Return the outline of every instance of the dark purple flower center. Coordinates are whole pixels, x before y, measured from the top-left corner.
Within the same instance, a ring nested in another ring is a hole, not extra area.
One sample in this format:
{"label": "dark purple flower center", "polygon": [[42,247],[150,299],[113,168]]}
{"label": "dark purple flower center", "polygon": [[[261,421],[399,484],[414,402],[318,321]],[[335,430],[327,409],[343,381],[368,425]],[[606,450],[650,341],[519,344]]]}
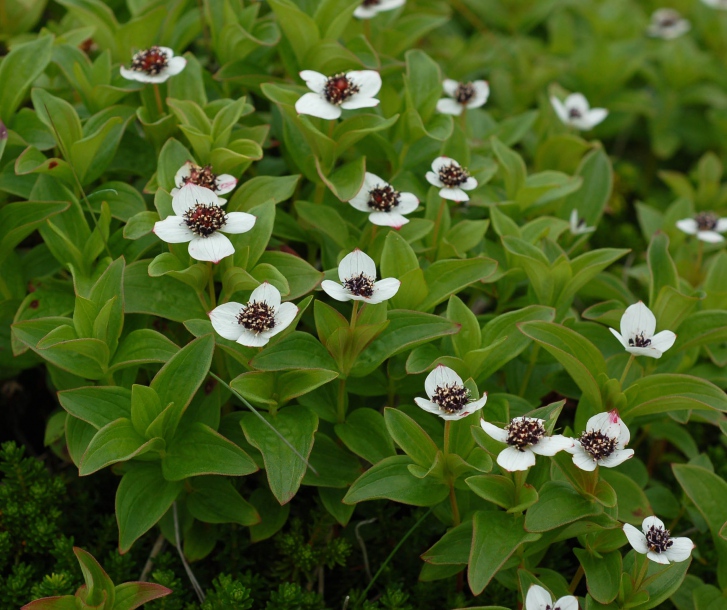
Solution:
{"label": "dark purple flower center", "polygon": [[167,53],[158,46],[152,46],[151,48],[137,52],[132,59],[131,70],[145,73],[149,75],[158,75],[168,64],[168,60]]}
{"label": "dark purple flower center", "polygon": [[475,90],[474,85],[470,82],[465,83],[459,83],[457,89],[455,90],[454,97],[458,103],[463,104],[467,104],[472,98],[475,94]]}
{"label": "dark purple flower center", "polygon": [[248,330],[256,334],[272,329],[275,325],[275,309],[263,301],[252,301],[244,305],[237,317],[237,321]]}
{"label": "dark purple flower center", "polygon": [[629,347],[647,347],[651,345],[651,339],[644,337],[644,330],[642,332],[629,339]]}
{"label": "dark purple flower center", "polygon": [[653,524],[645,534],[647,545],[650,551],[660,553],[664,552],[670,548],[673,544],[673,540],[670,539],[670,531],[662,527],[656,527]]}
{"label": "dark purple flower center", "polygon": [[616,439],[608,436],[597,430],[592,430],[583,433],[579,439],[581,445],[586,452],[595,460],[603,459],[611,455],[614,451],[616,447]]}
{"label": "dark purple flower center", "polygon": [[207,237],[213,234],[224,226],[228,217],[223,210],[218,205],[208,205],[201,203],[196,203],[194,207],[186,211],[183,216],[185,222],[195,235],[202,237]]}
{"label": "dark purple flower center", "polygon": [[545,435],[545,429],[542,423],[535,419],[524,419],[522,420],[512,420],[506,428],[508,436],[506,441],[508,445],[515,447],[522,452],[526,447],[537,444]]}
{"label": "dark purple flower center", "polygon": [[467,170],[466,170],[453,162],[440,168],[438,172],[438,176],[441,182],[448,188],[457,188],[466,182],[470,176]]}
{"label": "dark purple flower center", "polygon": [[703,231],[710,231],[715,229],[718,223],[719,218],[714,213],[710,212],[700,212],[694,218],[698,226],[698,230]]}
{"label": "dark purple flower center", "polygon": [[582,118],[582,114],[580,110],[580,109],[571,107],[568,112],[568,117],[571,119],[577,119]]}
{"label": "dark purple flower center", "polygon": [[394,208],[398,206],[400,201],[400,193],[392,188],[389,184],[382,187],[378,187],[370,191],[369,194],[368,205],[372,210],[380,212],[389,212]]}
{"label": "dark purple flower center", "polygon": [[359,87],[352,82],[344,73],[339,73],[327,79],[323,92],[326,99],[329,103],[336,105],[340,105],[354,95],[359,92]]}
{"label": "dark purple flower center", "polygon": [[367,7],[377,6],[380,4],[381,0],[363,0],[362,2],[362,6]]}
{"label": "dark purple flower center", "polygon": [[431,400],[441,408],[446,414],[460,413],[469,402],[470,391],[462,385],[458,383],[440,385],[436,388]]}
{"label": "dark purple flower center", "polygon": [[192,163],[189,176],[183,178],[184,184],[194,184],[215,191],[217,187],[217,175],[212,172],[210,164],[203,167]]}
{"label": "dark purple flower center", "polygon": [[357,275],[351,277],[342,282],[342,286],[351,293],[356,296],[368,298],[372,296],[374,291],[374,280],[362,272]]}

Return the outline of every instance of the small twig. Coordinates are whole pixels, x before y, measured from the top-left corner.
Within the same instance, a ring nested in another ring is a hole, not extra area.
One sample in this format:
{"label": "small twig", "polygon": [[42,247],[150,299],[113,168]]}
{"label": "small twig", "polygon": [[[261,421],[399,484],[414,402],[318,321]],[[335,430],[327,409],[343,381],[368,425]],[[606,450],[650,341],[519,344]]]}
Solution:
{"label": "small twig", "polygon": [[205,602],[205,595],[184,556],[182,548],[181,540],[177,507],[176,502],[172,504],[173,510],[174,526],[175,532],[176,546],[185,571],[201,604]]}
{"label": "small twig", "polygon": [[296,456],[300,458],[317,477],[319,474],[316,470],[302,454],[272,425],[238,392],[234,389],[222,379],[214,373],[210,372],[210,375],[219,382],[239,399],[249,409],[260,419],[293,451]]}
{"label": "small twig", "polygon": [[146,582],[153,566],[154,560],[162,550],[165,544],[165,539],[163,534],[160,533],[154,544],[140,576],[138,581]]}
{"label": "small twig", "polygon": [[342,610],[347,610],[349,604],[350,598],[351,597],[347,595],[344,601],[343,605]]}
{"label": "small twig", "polygon": [[371,574],[366,545],[360,533],[360,527],[366,525],[373,523],[378,519],[372,517],[371,519],[365,520],[358,523],[355,528],[355,535],[358,541],[361,548],[363,557],[365,572],[369,582],[372,580],[372,574]]}

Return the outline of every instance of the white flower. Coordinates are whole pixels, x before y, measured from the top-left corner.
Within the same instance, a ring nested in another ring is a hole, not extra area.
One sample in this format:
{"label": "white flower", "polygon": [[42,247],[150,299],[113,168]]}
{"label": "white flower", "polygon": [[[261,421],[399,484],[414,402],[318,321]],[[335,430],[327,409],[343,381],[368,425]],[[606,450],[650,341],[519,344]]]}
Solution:
{"label": "white flower", "polygon": [[127,79],[147,83],[162,83],[172,76],[180,73],[186,67],[186,59],[181,56],[175,56],[172,48],[157,46],[152,46],[151,48],[137,52],[132,59],[131,67],[128,69],[123,66],[120,67],[121,76]]}
{"label": "white flower", "polygon": [[725,240],[724,236],[720,234],[727,232],[727,218],[720,218],[712,212],[699,212],[694,218],[688,219],[683,219],[676,222],[676,226],[685,233],[692,235],[696,235],[699,240],[711,243],[720,243]]}
{"label": "white flower", "polygon": [[663,8],[657,10],[652,14],[650,23],[647,30],[648,35],[654,37],[666,40],[671,40],[681,36],[691,29],[691,25],[689,21],[682,18],[679,12],[670,8]]}
{"label": "white flower", "polygon": [[356,17],[360,19],[370,19],[376,16],[380,12],[389,11],[400,7],[404,5],[406,0],[362,0],[360,6],[356,8],[353,14]]}
{"label": "white flower", "polygon": [[467,416],[481,409],[487,401],[487,396],[485,392],[480,399],[475,401],[470,401],[470,392],[464,385],[461,378],[452,369],[440,364],[425,379],[425,389],[428,399],[416,397],[415,402],[419,407],[428,412],[436,414],[445,420],[456,420]]}
{"label": "white flower", "polygon": [[570,222],[569,220],[571,234],[576,235],[584,234],[589,233],[595,231],[595,227],[590,227],[586,226],[585,219],[581,219],[579,218],[577,209],[573,209],[570,216]]}
{"label": "white flower", "polygon": [[179,189],[188,184],[193,184],[210,189],[217,195],[222,195],[228,193],[234,189],[238,181],[234,176],[226,174],[217,175],[213,173],[210,165],[200,166],[191,161],[187,161],[177,172],[174,177],[176,188],[171,189],[170,193],[173,197],[179,193]]}
{"label": "white flower", "polygon": [[444,92],[450,97],[440,99],[437,104],[437,110],[441,113],[459,116],[465,108],[477,108],[483,106],[487,101],[490,92],[488,83],[483,80],[478,80],[471,82],[462,83],[446,78],[443,82],[443,86]]}
{"label": "white flower", "polygon": [[620,322],[620,334],[613,328],[609,329],[629,353],[658,358],[673,345],[676,339],[676,334],[669,330],[665,330],[655,334],[656,320],[654,315],[649,308],[640,301],[626,308]]}
{"label": "white flower", "polygon": [[215,331],[224,338],[248,347],[261,347],[267,344],[272,337],[281,332],[293,322],[298,312],[298,307],[292,303],[286,302],[281,304],[281,294],[275,287],[265,281],[257,287],[251,294],[248,303],[244,305],[236,302],[229,302],[217,307],[208,314]]}
{"label": "white flower", "polygon": [[583,95],[579,93],[570,94],[563,103],[555,96],[551,97],[551,102],[558,116],[564,124],[572,126],[580,130],[589,130],[604,120],[609,112],[605,109],[601,108],[596,108],[590,109],[589,103]]}
{"label": "white flower", "polygon": [[498,454],[497,463],[507,471],[519,471],[526,470],[535,464],[535,455],[552,456],[562,450],[573,448],[574,440],[561,435],[546,436],[544,420],[535,418],[523,417],[515,417],[503,430],[484,420],[480,422],[482,428],[491,437],[509,446]]}
{"label": "white flower", "polygon": [[576,597],[572,596],[565,596],[554,602],[547,590],[542,587],[532,584],[528,591],[525,603],[525,610],[578,610],[578,602]]}
{"label": "white flower", "polygon": [[712,8],[723,10],[727,10],[727,0],[702,0],[703,4],[704,4]]}
{"label": "white flower", "polygon": [[419,201],[416,196],[410,193],[396,191],[392,186],[374,174],[366,172],[362,188],[349,202],[355,209],[369,213],[369,219],[373,224],[381,226],[391,226],[397,229],[410,221],[402,215],[413,212],[418,207]]}
{"label": "white flower", "polygon": [[382,85],[381,77],[378,72],[366,70],[341,73],[328,77],[320,73],[309,70],[304,70],[299,74],[313,92],[304,94],[295,104],[296,111],[300,114],[304,114],[326,119],[336,119],[340,117],[343,109],[349,110],[378,106],[379,100],[373,97],[378,93]]}
{"label": "white flower", "polygon": [[331,297],[340,301],[357,300],[372,304],[380,303],[393,297],[399,289],[401,282],[395,278],[386,278],[376,282],[376,270],[374,261],[360,249],[356,249],[344,257],[339,264],[338,271],[340,283],[325,279],[321,284],[321,288]]}
{"label": "white flower", "polygon": [[657,563],[662,564],[685,561],[690,555],[692,550],[695,546],[691,540],[685,537],[675,538],[670,537],[670,531],[664,528],[664,523],[653,515],[643,520],[641,532],[631,524],[624,524],[623,530],[629,542],[637,553],[646,554],[648,558]]}
{"label": "white flower", "polygon": [[617,412],[613,410],[595,415],[588,420],[585,430],[578,439],[574,439],[574,446],[565,450],[573,455],[573,463],[584,471],[594,471],[597,465],[611,468],[619,465],[634,455],[633,449],[623,449],[630,439],[630,433],[627,427],[620,418]]}
{"label": "white flower", "polygon": [[193,258],[200,261],[210,261],[216,263],[223,258],[234,253],[234,247],[230,241],[222,232],[233,234],[245,233],[254,227],[256,219],[253,215],[242,212],[225,213],[222,206],[226,202],[218,198],[212,190],[192,184],[182,187],[172,201],[172,206],[175,214],[155,223],[153,232],[164,241],[168,243],[189,243],[188,251]]}
{"label": "white flower", "polygon": [[440,188],[439,194],[442,198],[457,201],[469,201],[469,196],[463,191],[475,189],[478,185],[477,180],[470,176],[466,169],[462,168],[458,162],[448,157],[440,156],[435,159],[432,164],[432,171],[426,172],[426,178],[429,183]]}

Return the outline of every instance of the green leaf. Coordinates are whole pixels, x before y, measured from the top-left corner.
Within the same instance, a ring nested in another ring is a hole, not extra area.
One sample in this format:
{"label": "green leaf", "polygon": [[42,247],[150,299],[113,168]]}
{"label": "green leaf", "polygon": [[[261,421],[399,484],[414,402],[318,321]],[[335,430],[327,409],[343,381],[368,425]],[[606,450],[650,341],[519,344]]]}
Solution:
{"label": "green leaf", "polygon": [[228,202],[230,209],[246,212],[264,203],[271,201],[276,204],[287,200],[292,196],[300,179],[300,174],[290,176],[257,176],[248,180],[237,189]]}
{"label": "green leaf", "polygon": [[472,521],[467,521],[449,530],[429,549],[421,556],[425,562],[436,565],[464,565],[468,563],[472,544],[473,530],[473,525]]}
{"label": "green leaf", "polygon": [[644,415],[674,411],[694,409],[699,410],[713,410],[727,412],[727,395],[719,388],[707,380],[688,375],[672,374],[652,374],[637,381],[627,388],[625,392],[627,406],[622,410],[621,415],[629,418]]}
{"label": "green leaf", "polygon": [[297,58],[300,67],[304,69],[303,60],[311,47],[321,39],[315,20],[302,11],[290,0],[271,0],[270,5],[284,34]]}
{"label": "green leaf", "polygon": [[525,485],[520,490],[520,496],[517,495],[515,486],[510,478],[500,475],[478,475],[467,478],[465,482],[474,493],[486,500],[504,508],[509,512],[521,512],[538,501],[538,492],[530,485]]}
{"label": "green leaf", "polygon": [[34,89],[31,95],[34,107],[40,119],[52,132],[66,160],[71,159],[72,145],[83,138],[83,132],[80,120],[73,106],[64,100],[54,96],[43,89]]}
{"label": "green leaf", "polygon": [[69,595],[67,596],[62,596],[42,598],[31,602],[23,606],[20,610],[78,610],[78,606],[76,604],[76,599],[75,595]]}
{"label": "green leaf", "polygon": [[119,549],[121,553],[126,553],[137,539],[154,526],[170,507],[185,486],[181,481],[171,482],[164,479],[158,463],[132,463],[122,478],[116,493],[115,511],[119,530]]}
{"label": "green leaf", "polygon": [[3,85],[0,95],[0,118],[12,127],[11,119],[25,97],[28,90],[32,84],[45,70],[50,61],[54,39],[53,35],[45,35],[24,44],[13,45],[11,51],[5,56],[0,64],[0,81]]}
{"label": "green leaf", "polygon": [[491,259],[483,257],[476,257],[470,259],[460,260],[455,259],[438,261],[429,266],[424,272],[424,276],[428,290],[428,295],[418,308],[422,310],[429,310],[474,282],[483,281],[494,273],[497,267],[497,262]]}
{"label": "green leaf", "polygon": [[479,511],[474,514],[472,543],[468,565],[468,581],[473,594],[478,595],[484,590],[506,561],[517,549],[522,543],[536,541],[540,536],[526,532],[523,526],[523,517],[509,515],[503,512],[485,511]]}
{"label": "green leaf", "polygon": [[298,200],[295,204],[295,209],[302,224],[303,228],[308,229],[312,226],[312,232],[315,236],[315,231],[319,231],[334,242],[340,249],[353,249],[355,244],[350,237],[347,224],[336,210],[329,206],[299,201]]}
{"label": "green leaf", "polygon": [[149,387],[158,394],[161,405],[166,405],[173,402],[183,409],[188,405],[206,377],[210,367],[215,343],[214,336],[210,334],[195,339],[179,351],[164,365],[151,382]]}
{"label": "green leaf", "polygon": [[120,418],[110,423],[98,431],[89,444],[80,461],[79,468],[79,475],[84,476],[94,473],[104,467],[118,462],[125,461],[151,451],[162,451],[164,447],[164,440],[157,438],[148,440],[136,431],[130,420],[125,418]]}
{"label": "green leaf", "polygon": [[647,251],[647,258],[650,272],[649,291],[649,305],[652,309],[655,305],[656,299],[663,287],[669,286],[678,291],[679,285],[679,276],[675,265],[669,253],[669,237],[664,233],[659,232],[653,235],[651,242]]}
{"label": "green leaf", "polygon": [[413,464],[412,460],[407,456],[396,455],[385,459],[377,463],[354,482],[343,500],[345,504],[356,504],[365,500],[378,499],[387,499],[406,504],[418,506],[434,506],[443,500],[448,494],[448,487],[432,477],[418,478],[410,473],[408,466]]}
{"label": "green leaf", "polygon": [[384,411],[384,421],[391,437],[408,456],[417,464],[427,469],[431,467],[435,460],[438,449],[435,443],[423,429],[411,418],[401,411],[387,407]]}
{"label": "green leaf", "polygon": [[0,260],[4,260],[10,251],[48,219],[67,210],[70,204],[66,202],[47,202],[24,201],[4,204],[0,211]]}
{"label": "green leaf", "polygon": [[314,434],[318,427],[318,416],[305,407],[297,405],[280,410],[274,417],[266,413],[259,413],[270,425],[270,426],[251,413],[246,413],[240,421],[247,440],[262,453],[267,477],[271,490],[280,504],[285,504],[291,500],[299,488],[307,466],[277,434],[281,435],[307,460],[313,447]]}
{"label": "green leaf", "polygon": [[[642,561],[648,561],[648,567],[642,589],[647,600],[640,603],[634,603],[638,597],[628,603],[631,610],[648,610],[656,608],[672,596],[683,582],[691,563],[691,559],[681,562],[672,563],[668,565],[662,565],[649,561],[643,556]],[[636,553],[632,551],[624,558],[624,573],[632,571]]]}
{"label": "green leaf", "polygon": [[90,424],[99,430],[119,418],[131,418],[131,392],[125,388],[115,386],[105,387],[91,386],[58,392],[59,402],[64,409],[73,416]]}
{"label": "green leaf", "polygon": [[593,344],[580,334],[564,326],[550,322],[531,321],[517,325],[521,332],[542,346],[561,363],[579,387],[590,404],[597,406],[599,411],[602,403],[600,390],[596,379],[601,373],[606,374],[606,364],[603,355]]}
{"label": "green leaf", "polygon": [[463,359],[468,352],[479,349],[481,344],[481,332],[478,320],[475,315],[471,310],[459,297],[452,295],[449,300],[447,308],[447,318],[461,325],[458,333],[452,337],[455,353],[459,357]]}
{"label": "green leaf", "polygon": [[603,512],[603,506],[599,503],[591,501],[583,497],[568,483],[561,481],[549,481],[541,488],[538,502],[528,509],[525,522],[526,530],[533,532],[543,532],[552,530],[569,523],[588,517],[598,515]]}
{"label": "green leaf", "polygon": [[320,282],[323,278],[323,274],[316,269],[306,261],[299,257],[285,252],[265,251],[258,261],[262,264],[269,264],[275,267],[288,281],[290,292],[285,298],[291,300],[299,298],[312,291]]}
{"label": "green leaf", "polygon": [[131,332],[122,339],[109,367],[111,372],[132,366],[148,363],[165,363],[179,351],[179,347],[169,339],[157,331],[150,329],[139,329]]}
{"label": "green leaf", "polygon": [[336,365],[328,353],[318,340],[311,335],[300,331],[294,331],[279,341],[266,347],[250,361],[250,365],[259,370],[269,370],[274,371],[296,369],[321,369],[331,371],[336,371]]}
{"label": "green leaf", "polygon": [[640,526],[644,518],[644,515],[655,514],[648,499],[641,486],[630,477],[614,469],[604,469],[598,474],[613,488],[618,499],[618,520]]}
{"label": "green leaf", "polygon": [[324,171],[318,158],[316,156],[316,167],[320,178],[339,200],[344,201],[348,201],[354,197],[362,188],[366,171],[366,161],[365,157],[358,157],[356,160],[343,165],[327,176]]}
{"label": "green leaf", "polygon": [[521,156],[500,142],[496,137],[492,137],[491,142],[492,148],[504,177],[505,188],[508,199],[514,201],[518,192],[524,185],[527,173],[524,161]]}
{"label": "green leaf", "polygon": [[115,589],[113,583],[101,566],[91,554],[78,547],[74,547],[73,551],[78,561],[82,571],[84,580],[86,585],[84,602],[89,605],[106,603],[113,607],[115,602]]}
{"label": "green leaf", "polygon": [[302,483],[306,485],[331,488],[345,488],[353,482],[361,473],[361,466],[358,460],[328,436],[319,431],[315,435],[315,439],[309,462],[318,474],[309,469],[305,474]]}
{"label": "green leaf", "polygon": [[143,385],[133,384],[131,395],[131,421],[135,430],[139,435],[144,436],[151,423],[157,418],[165,406],[161,404],[158,394],[151,388]]}
{"label": "green leaf", "polygon": [[177,481],[187,478],[202,475],[215,475],[242,476],[255,472],[258,468],[254,461],[238,446],[205,424],[196,422],[177,431],[169,444],[162,460],[162,474],[167,481]]}
{"label": "green leaf", "polygon": [[569,214],[571,209],[578,209],[580,217],[586,221],[587,226],[597,226],[605,208],[611,197],[613,185],[613,170],[609,156],[600,145],[584,156],[575,175],[583,178],[582,187],[568,196],[564,201],[561,208]]}
{"label": "green leaf", "polygon": [[192,516],[205,523],[237,523],[246,527],[258,524],[261,520],[260,516],[255,508],[243,498],[233,486],[230,481],[222,477],[214,476],[197,476],[190,483],[191,491],[186,500],[186,506]]}
{"label": "green leaf", "polygon": [[375,464],[388,457],[395,455],[395,448],[391,437],[388,432],[384,419],[378,411],[367,408],[353,410],[347,417],[345,423],[335,425],[335,431],[337,435],[350,451],[371,463]]}
{"label": "green leaf", "polygon": [[419,265],[416,253],[403,237],[397,231],[390,231],[386,236],[381,256],[381,261],[380,268],[382,277],[389,277],[400,278],[406,273],[410,271],[419,269]]}
{"label": "green leaf", "polygon": [[146,603],[165,596],[170,595],[173,591],[163,586],[154,583],[140,582],[128,582],[116,586],[115,591],[115,604],[113,610],[134,610]]}
{"label": "green leaf", "polygon": [[622,560],[620,552],[616,551],[602,554],[598,557],[584,549],[575,548],[574,551],[584,571],[586,577],[588,592],[594,599],[603,604],[609,604],[616,598],[619,592],[622,566]]}
{"label": "green leaf", "polygon": [[250,537],[252,542],[258,542],[269,538],[279,531],[287,521],[290,510],[290,504],[286,504],[281,506],[271,492],[265,487],[259,487],[251,494],[250,501],[257,510],[262,519],[261,523],[250,527]]}

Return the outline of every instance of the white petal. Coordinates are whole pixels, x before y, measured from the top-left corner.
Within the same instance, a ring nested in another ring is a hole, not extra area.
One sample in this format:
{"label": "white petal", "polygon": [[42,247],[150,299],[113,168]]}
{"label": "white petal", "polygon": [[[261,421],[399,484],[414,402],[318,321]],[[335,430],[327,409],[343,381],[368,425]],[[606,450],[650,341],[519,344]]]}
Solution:
{"label": "white petal", "polygon": [[[138,75],[142,73],[136,71],[128,69],[123,66],[120,66],[120,73],[122,77],[128,80],[138,81]],[[143,80],[139,82],[144,82]]]}
{"label": "white petal", "polygon": [[458,202],[465,201],[469,201],[469,196],[460,188],[445,188],[440,189],[439,194],[442,198]]}
{"label": "white petal", "polygon": [[693,543],[690,538],[680,537],[678,538],[671,538],[672,546],[663,553],[671,562],[678,562],[685,561],[690,555],[695,545]]}
{"label": "white petal", "polygon": [[657,529],[665,529],[665,524],[660,519],[655,516],[649,516],[644,519],[642,523],[642,531],[644,535],[653,527]]}
{"label": "white petal", "polygon": [[243,212],[231,212],[227,214],[226,222],[221,230],[226,233],[235,234],[239,234],[244,233],[252,229],[256,221],[256,217],[251,214]]}
{"label": "white petal", "polygon": [[647,557],[651,560],[657,563],[666,565],[669,564],[669,560],[664,553],[658,553],[651,551],[647,551]]}
{"label": "white petal", "polygon": [[642,333],[645,338],[651,338],[654,334],[656,324],[656,320],[654,315],[651,311],[643,302],[639,302],[628,307],[622,317],[620,323],[621,334],[627,341]]}
{"label": "white petal", "polygon": [[235,302],[230,302],[218,306],[209,313],[210,320],[215,331],[224,338],[229,340],[236,341],[241,335],[245,329],[238,321],[237,317],[243,308],[242,304]]}
{"label": "white petal", "polygon": [[431,171],[428,171],[425,175],[426,180],[432,185],[440,188],[444,186],[439,178],[438,174]]}
{"label": "white petal", "polygon": [[507,441],[508,435],[507,430],[500,428],[485,420],[481,420],[480,424],[482,428],[489,436],[498,441],[503,443]]}
{"label": "white petal", "polygon": [[668,330],[664,330],[653,336],[651,340],[651,347],[663,353],[673,346],[676,339],[676,334]]}
{"label": "white petal", "polygon": [[472,190],[478,187],[478,183],[476,179],[472,177],[468,177],[466,181],[462,184],[460,186],[461,189],[468,190]]}
{"label": "white petal", "polygon": [[381,76],[378,72],[370,70],[363,70],[359,71],[353,71],[346,73],[347,78],[360,89],[352,98],[372,98],[380,91],[382,84]]}
{"label": "white petal", "polygon": [[339,278],[343,282],[352,277],[358,276],[362,273],[366,276],[372,279],[376,279],[376,271],[375,264],[372,258],[359,249],[356,249],[344,257],[339,264],[338,270]]}
{"label": "white petal", "polygon": [[425,391],[430,398],[435,395],[436,387],[455,384],[463,385],[462,380],[457,373],[450,368],[440,364],[431,371],[425,380]]}
{"label": "white petal", "polygon": [[727,232],[727,218],[722,218],[718,219],[717,224],[715,228],[716,231],[721,233],[726,232]]}
{"label": "white petal", "polygon": [[341,115],[341,108],[328,102],[317,93],[306,93],[296,102],[295,107],[298,114],[309,115],[329,120],[338,119]]}
{"label": "white petal", "polygon": [[460,116],[463,110],[463,105],[458,102],[454,99],[450,98],[442,98],[437,101],[436,107],[437,111],[443,114],[447,114],[455,116]]}
{"label": "white petal", "polygon": [[698,231],[698,225],[697,221],[692,218],[688,218],[686,219],[678,220],[676,223],[677,228],[686,233],[692,235],[696,235]]}
{"label": "white petal", "polygon": [[373,304],[380,303],[393,297],[398,291],[401,285],[400,279],[392,278],[384,278],[374,284],[372,296],[369,298],[369,302]]}
{"label": "white petal", "polygon": [[304,80],[309,89],[316,93],[321,94],[324,90],[328,79],[325,75],[315,71],[309,70],[304,70],[299,73],[300,77]]}
{"label": "white petal", "polygon": [[329,280],[325,280],[321,282],[321,288],[330,296],[336,300],[344,302],[351,300],[352,296],[349,292],[344,289],[340,283]]}
{"label": "white petal", "polygon": [[445,79],[442,84],[444,92],[450,97],[454,97],[458,88],[460,83],[458,81],[451,79]]}
{"label": "white petal", "polygon": [[351,110],[363,108],[374,107],[379,106],[380,100],[373,98],[361,97],[360,95],[356,94],[346,101],[340,104],[341,109]]}
{"label": "white petal", "polygon": [[611,332],[619,341],[624,347],[628,349],[628,342],[623,338],[619,332],[612,328],[608,328]]}
{"label": "white petal", "polygon": [[168,77],[178,74],[182,72],[186,66],[187,62],[186,58],[180,56],[176,56],[169,59],[168,63],[164,71],[165,71]]}
{"label": "white petal", "polygon": [[611,468],[618,466],[634,455],[634,449],[623,449],[619,450],[617,449],[609,456],[598,461],[599,465],[604,467]]}
{"label": "white petal", "polygon": [[381,0],[377,6],[377,11],[382,12],[392,10],[400,7],[405,4],[406,0]]}
{"label": "white petal", "polygon": [[699,231],[697,234],[697,238],[702,241],[709,243],[720,243],[724,241],[724,238],[721,234],[714,231]]}
{"label": "white petal", "polygon": [[356,209],[363,212],[369,212],[372,210],[368,204],[370,193],[371,188],[368,187],[365,179],[364,184],[357,194],[353,198],[349,200],[349,204]]}
{"label": "white petal", "polygon": [[586,118],[590,127],[588,128],[592,128],[601,123],[607,117],[608,113],[607,109],[599,108],[594,108],[589,111]]}
{"label": "white petal", "polygon": [[400,195],[399,204],[395,210],[400,214],[408,214],[414,211],[418,208],[419,204],[419,200],[414,194],[406,192],[401,192]]}
{"label": "white petal", "polygon": [[199,237],[195,236],[189,244],[188,249],[190,256],[195,259],[201,261],[209,261],[217,264],[221,259],[234,254],[235,250],[234,247],[228,238],[220,232],[217,232],[208,237]]}
{"label": "white petal", "polygon": [[234,176],[227,174],[222,174],[217,176],[216,180],[216,184],[215,193],[218,195],[222,195],[230,192],[234,189],[237,184],[237,180]]}
{"label": "white petal", "polygon": [[568,452],[573,454],[572,460],[575,465],[582,470],[587,471],[591,471],[595,470],[597,465],[595,460],[586,452],[578,442],[576,442],[573,448]]}
{"label": "white petal", "polygon": [[550,98],[553,107],[555,111],[559,118],[562,122],[568,124],[569,120],[568,112],[566,108],[563,104],[557,97],[554,96]]}
{"label": "white petal", "polygon": [[423,398],[415,397],[414,399],[416,404],[425,411],[441,416],[443,413],[442,409],[435,403]]}
{"label": "white petal", "polygon": [[196,184],[189,183],[178,190],[177,194],[172,198],[172,206],[176,215],[183,216],[185,212],[195,207],[197,203],[208,205],[220,205],[220,198],[210,189],[196,185]]}
{"label": "white petal", "polygon": [[171,75],[166,70],[162,70],[158,75],[150,75],[142,71],[130,70],[121,65],[120,70],[121,76],[129,80],[132,80],[144,83],[164,83]]}
{"label": "white petal", "polygon": [[552,598],[546,589],[538,585],[531,585],[528,590],[525,603],[525,610],[545,610],[552,605]]}
{"label": "white petal", "polygon": [[264,282],[253,290],[248,301],[264,302],[271,307],[276,308],[281,304],[281,295],[277,288],[268,282]]}
{"label": "white petal", "polygon": [[573,93],[566,98],[565,105],[569,112],[572,110],[576,111],[582,116],[586,115],[590,110],[590,106],[584,95],[580,93]]}
{"label": "white petal", "polygon": [[356,18],[361,19],[370,19],[376,16],[378,12],[372,8],[366,7],[362,5],[356,8],[353,14]]}
{"label": "white petal", "polygon": [[279,305],[276,310],[274,328],[267,332],[269,336],[273,336],[285,330],[295,319],[298,313],[298,307],[292,303],[286,302]]}
{"label": "white petal", "polygon": [[533,452],[539,455],[548,456],[552,456],[560,451],[565,450],[574,446],[574,439],[560,435],[554,435],[550,437],[543,437],[534,445],[530,447]]}
{"label": "white petal", "polygon": [[380,226],[389,226],[398,229],[409,222],[409,220],[399,213],[391,211],[393,212],[373,212],[369,214],[369,220],[372,224]]}
{"label": "white petal", "polygon": [[441,169],[448,166],[452,165],[456,167],[461,167],[459,163],[455,160],[451,158],[444,156],[440,156],[435,159],[432,163],[432,171],[438,174]]}
{"label": "white petal", "polygon": [[553,604],[553,608],[557,608],[559,610],[579,610],[578,599],[574,596],[565,596],[560,598]]}
{"label": "white petal", "polygon": [[626,351],[635,355],[638,355],[650,357],[658,359],[662,356],[662,352],[651,347],[630,347],[626,347]]}
{"label": "white petal", "polygon": [[487,401],[487,393],[484,393],[480,399],[471,402],[467,404],[464,411],[460,413],[461,417],[467,416],[471,414],[476,412],[484,407]]}
{"label": "white petal", "polygon": [[173,49],[169,47],[159,46],[159,49],[166,55],[167,59],[168,60],[174,57],[175,55],[174,51]]}
{"label": "white petal", "polygon": [[[191,174],[193,162],[188,161],[176,172],[174,180],[176,187],[179,188],[183,187],[185,184],[185,178],[188,178]],[[170,194],[174,195],[176,193],[172,192]]]}
{"label": "white petal", "polygon": [[262,333],[257,334],[243,327],[243,332],[237,340],[237,343],[249,347],[262,347],[268,343],[270,338],[266,334]]}
{"label": "white petal", "polygon": [[483,106],[488,100],[490,92],[489,84],[483,80],[477,80],[472,83],[475,91],[474,95],[467,104],[467,108],[477,108]]}
{"label": "white petal", "polygon": [[629,542],[636,552],[643,554],[648,553],[648,544],[645,535],[635,527],[629,524],[624,524],[622,529]]}
{"label": "white petal", "polygon": [[191,241],[195,235],[189,228],[181,217],[177,216],[168,216],[166,219],[156,222],[154,226],[153,231],[159,238],[168,243],[183,243]]}
{"label": "white petal", "polygon": [[528,447],[523,450],[519,450],[514,447],[507,447],[498,454],[496,462],[507,471],[521,471],[526,470],[535,464],[536,460],[535,455]]}
{"label": "white petal", "polygon": [[368,192],[377,188],[384,188],[387,186],[391,186],[387,182],[378,176],[370,172],[365,172],[364,184],[362,190]]}

